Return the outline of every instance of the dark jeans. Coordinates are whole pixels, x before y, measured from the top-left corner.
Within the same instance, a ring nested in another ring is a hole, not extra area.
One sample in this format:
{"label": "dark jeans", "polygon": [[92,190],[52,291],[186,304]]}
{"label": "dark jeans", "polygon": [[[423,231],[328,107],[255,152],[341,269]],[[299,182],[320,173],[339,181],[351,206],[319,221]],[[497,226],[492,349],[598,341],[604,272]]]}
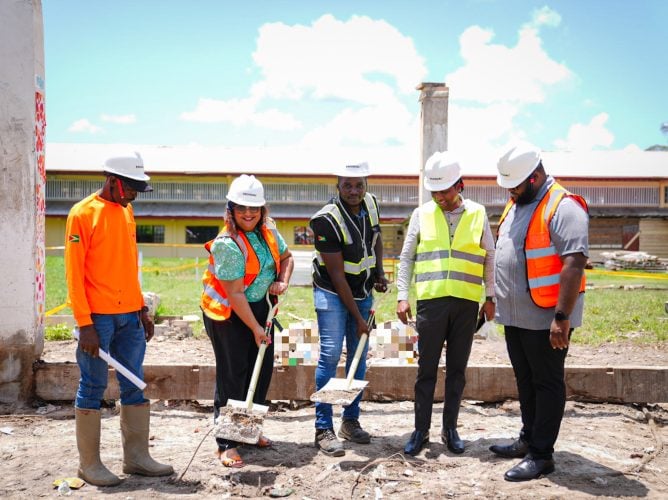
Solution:
{"label": "dark jeans", "polygon": [[[214,420],[219,416],[221,407],[226,406],[228,398],[244,402],[247,395],[258,349],[251,331],[236,314],[232,313],[231,317],[224,321],[213,320],[203,315],[204,326],[213,346],[216,362],[216,380],[214,396]],[[264,404],[273,373],[274,348],[273,343],[267,346],[253,401],[258,404]],[[255,317],[261,325],[265,324],[269,307],[265,299],[258,302],[249,303]],[[223,451],[227,449],[236,447],[238,443],[220,438],[216,438],[219,450]],[[273,340],[273,325],[271,335]]]}
{"label": "dark jeans", "polygon": [[[90,314],[99,338],[100,348],[106,351],[135,375],[143,379],[143,363],[146,347],[146,338],[139,311],[117,314]],[[99,410],[108,382],[108,366],[107,362],[98,357],[94,358],[81,350],[77,343],[76,357],[80,370],[80,378],[76,398],[76,408],[93,409]],[[120,373],[116,372],[120,390],[120,400],[122,405],[136,405],[147,401],[142,390],[136,387],[133,383]]]}
{"label": "dark jeans", "polygon": [[557,439],[565,407],[566,393],[564,378],[564,366],[567,350],[552,349],[549,339],[549,330],[530,330],[516,327],[504,326],[507,348],[516,378],[521,411],[522,425],[521,437],[529,443],[529,452],[536,459],[550,459],[554,450],[554,445]]}
{"label": "dark jeans", "polygon": [[434,299],[418,300],[417,305],[418,357],[418,371],[415,387],[415,430],[427,431],[430,429],[433,403],[438,367],[443,346],[447,341],[446,352],[445,402],[443,417],[443,428],[456,428],[461,400],[465,385],[465,373],[471,349],[479,305],[473,301],[452,297],[443,297]]}
{"label": "dark jeans", "polygon": [[[341,300],[338,295],[327,292],[315,286],[313,292],[314,302],[317,318],[320,342],[320,353],[315,373],[316,390],[320,390],[331,379],[336,377],[336,371],[341,357],[344,340],[346,344],[347,353],[345,367],[346,377],[350,369],[359,341],[356,321]],[[315,403],[315,429],[333,429],[333,410],[331,404],[321,403]],[[360,415],[360,408],[359,403],[362,398],[362,391],[350,405],[343,407],[342,420],[358,420]],[[363,351],[354,376],[355,380],[364,380],[366,371],[367,343]],[[373,299],[370,295],[366,299],[355,302],[362,316],[368,318]]]}

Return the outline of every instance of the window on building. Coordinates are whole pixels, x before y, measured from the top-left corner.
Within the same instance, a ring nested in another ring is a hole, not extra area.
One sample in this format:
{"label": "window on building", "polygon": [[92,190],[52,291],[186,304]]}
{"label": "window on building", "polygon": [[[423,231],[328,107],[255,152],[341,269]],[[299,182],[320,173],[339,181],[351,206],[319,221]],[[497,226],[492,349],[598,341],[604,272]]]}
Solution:
{"label": "window on building", "polygon": [[165,239],[165,225],[138,225],[136,229],[136,239],[138,243],[164,243]]}
{"label": "window on building", "polygon": [[185,238],[185,242],[188,244],[205,243],[215,238],[219,231],[219,226],[186,226],[185,231],[186,233]]}
{"label": "window on building", "polygon": [[314,236],[313,232],[311,228],[307,226],[295,226],[293,231],[294,237],[294,244],[299,244],[310,245],[314,244]]}

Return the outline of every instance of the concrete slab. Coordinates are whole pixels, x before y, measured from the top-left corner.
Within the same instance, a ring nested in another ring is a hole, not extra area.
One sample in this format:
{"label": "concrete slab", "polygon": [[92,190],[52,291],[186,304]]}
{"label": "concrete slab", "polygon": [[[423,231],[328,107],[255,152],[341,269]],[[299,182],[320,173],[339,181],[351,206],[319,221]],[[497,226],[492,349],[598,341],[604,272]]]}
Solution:
{"label": "concrete slab", "polygon": [[[654,367],[626,366],[622,367],[588,366],[570,366],[565,369],[568,399],[589,402],[642,403],[655,403],[668,402],[668,366]],[[149,399],[176,400],[213,400],[215,372],[215,365],[145,365],[144,369],[147,386],[145,393]],[[505,365],[470,365],[467,369],[467,382],[464,399],[492,402],[518,398],[512,367]],[[412,400],[414,383],[417,370],[417,366],[370,366],[367,373],[368,386],[364,393],[364,399],[378,401]],[[72,400],[76,392],[79,376],[78,366],[74,363],[41,363],[35,366],[35,394],[44,401]],[[314,383],[315,366],[294,366],[290,367],[275,367],[268,400],[307,400],[315,390]],[[117,399],[119,394],[117,381],[111,368],[106,398]],[[443,401],[444,367],[440,367],[434,401]],[[344,377],[342,365],[337,376]]]}

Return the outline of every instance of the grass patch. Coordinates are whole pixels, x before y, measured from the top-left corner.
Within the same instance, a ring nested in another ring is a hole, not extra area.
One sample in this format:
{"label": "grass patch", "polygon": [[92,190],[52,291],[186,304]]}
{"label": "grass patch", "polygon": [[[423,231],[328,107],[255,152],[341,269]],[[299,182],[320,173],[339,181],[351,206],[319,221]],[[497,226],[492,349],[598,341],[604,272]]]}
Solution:
{"label": "grass patch", "polygon": [[[662,279],[656,279],[659,275],[649,275],[644,277],[616,275],[612,273],[599,273],[593,272],[588,275],[588,282],[595,287],[585,292],[585,311],[582,327],[575,330],[573,341],[577,343],[598,345],[602,343],[629,340],[645,343],[668,341],[668,322],[664,305],[668,300],[668,277],[664,274]],[[624,290],[623,285],[643,285],[648,289],[636,289]],[[616,288],[598,288],[615,284]]]}
{"label": "grass patch", "polygon": [[45,328],[45,341],[51,341],[72,340],[71,327],[66,324],[58,324],[56,325],[47,325]]}
{"label": "grass patch", "polygon": [[[603,343],[630,340],[637,342],[662,342],[668,340],[668,325],[664,304],[668,299],[668,274],[607,272],[600,270],[587,271],[588,283],[597,287],[586,291],[584,325],[574,331],[573,343],[599,345]],[[144,291],[152,291],[161,298],[157,316],[179,316],[189,314],[200,315],[199,300],[201,289],[201,278],[206,262],[200,259],[198,267],[194,259],[166,258],[149,258],[144,260],[142,279]],[[278,319],[285,328],[297,318],[315,320],[311,287],[292,286],[281,299]],[[66,296],[63,257],[48,256],[46,276],[46,303],[47,311],[57,307],[65,302]],[[379,322],[396,319],[396,288],[377,308],[377,317]],[[631,284],[644,285],[647,289],[624,290],[618,287]],[[197,336],[201,330],[201,322],[193,328]],[[412,290],[411,303],[415,314],[415,296]],[[59,340],[48,337],[60,335],[48,332],[47,340]],[[69,314],[70,310],[66,308],[60,313]],[[599,288],[614,285],[618,288]]]}

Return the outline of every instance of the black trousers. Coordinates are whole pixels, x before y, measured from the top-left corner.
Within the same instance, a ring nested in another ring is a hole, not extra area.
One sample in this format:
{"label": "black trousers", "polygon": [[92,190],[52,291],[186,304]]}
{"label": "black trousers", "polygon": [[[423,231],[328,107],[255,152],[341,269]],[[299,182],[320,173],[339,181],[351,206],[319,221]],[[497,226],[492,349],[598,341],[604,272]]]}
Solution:
{"label": "black trousers", "polygon": [[550,459],[558,436],[566,401],[566,391],[564,377],[564,367],[567,349],[560,350],[551,348],[549,337],[549,330],[531,330],[514,327],[504,326],[507,349],[516,379],[520,404],[522,423],[521,437],[529,443],[530,454],[536,459]]}
{"label": "black trousers", "polygon": [[443,346],[447,341],[446,352],[445,402],[443,416],[443,428],[456,428],[460,404],[466,381],[465,373],[471,349],[478,311],[478,302],[452,297],[443,297],[434,299],[418,300],[417,305],[418,357],[418,371],[415,387],[415,430],[426,431],[430,430],[434,395],[437,378],[437,372]]}
{"label": "black trousers", "polygon": [[[213,320],[203,315],[204,326],[211,341],[215,356],[216,364],[216,379],[214,397],[214,420],[219,416],[221,407],[226,405],[228,399],[245,401],[258,351],[252,332],[236,314],[232,313],[231,317],[224,321]],[[274,348],[273,343],[267,346],[255,393],[252,402],[264,405],[273,373]],[[265,324],[269,307],[266,300],[249,303],[255,317],[261,325]],[[216,438],[219,450],[223,451],[227,449],[236,447],[238,443],[220,438]],[[273,338],[273,324],[270,338]]]}

